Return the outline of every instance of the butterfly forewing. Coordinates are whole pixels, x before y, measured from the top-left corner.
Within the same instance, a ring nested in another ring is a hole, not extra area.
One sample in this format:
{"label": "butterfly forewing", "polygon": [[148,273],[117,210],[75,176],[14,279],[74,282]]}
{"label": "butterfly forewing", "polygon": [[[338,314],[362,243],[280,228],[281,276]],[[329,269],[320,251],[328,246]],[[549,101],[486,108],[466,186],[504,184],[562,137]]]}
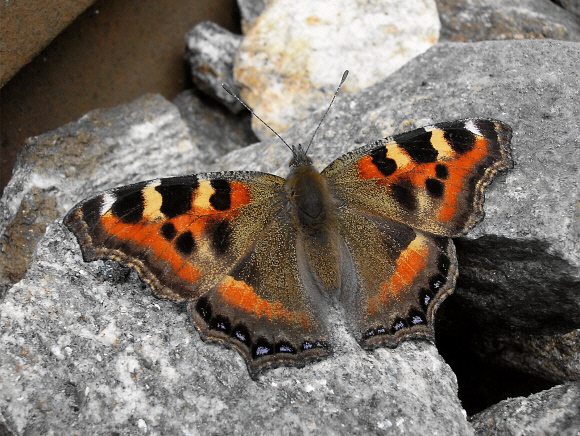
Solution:
{"label": "butterfly forewing", "polygon": [[455,236],[468,230],[482,217],[483,190],[497,171],[510,167],[509,141],[511,137],[511,129],[501,122],[487,119],[468,119],[425,127],[373,143],[345,155],[331,163],[322,173],[331,183],[334,188],[334,194],[340,202],[348,206],[358,206],[372,214],[441,236]]}

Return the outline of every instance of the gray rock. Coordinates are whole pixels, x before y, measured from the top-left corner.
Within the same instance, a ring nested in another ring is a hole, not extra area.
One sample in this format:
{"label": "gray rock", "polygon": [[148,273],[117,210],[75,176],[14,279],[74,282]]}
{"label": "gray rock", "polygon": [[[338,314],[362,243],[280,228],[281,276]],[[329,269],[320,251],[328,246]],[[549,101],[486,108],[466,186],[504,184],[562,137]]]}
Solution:
{"label": "gray rock", "polygon": [[577,1],[579,0],[557,0],[553,1],[560,6],[564,9],[576,15],[577,18],[580,19],[580,2]]}
{"label": "gray rock", "polygon": [[302,368],[280,368],[266,372],[256,381],[251,380],[240,354],[222,346],[201,342],[182,305],[155,298],[132,272],[128,279],[117,264],[101,262],[83,263],[75,238],[57,221],[49,226],[37,249],[35,260],[24,278],[9,291],[0,307],[0,321],[2,325],[0,364],[0,409],[17,434],[109,434],[113,432],[132,434],[146,430],[151,434],[288,434],[309,432],[316,434],[419,434],[427,428],[440,434],[467,435],[473,433],[456,396],[456,378],[431,344],[417,341],[404,343],[395,350],[383,349],[371,353],[363,352],[344,329],[337,331],[345,345],[331,358]]}
{"label": "gray rock", "polygon": [[[136,276],[112,262],[83,263],[77,243],[58,221],[50,224],[27,274],[10,289],[0,307],[0,349],[0,411],[17,434],[62,433],[138,433],[146,430],[153,434],[214,433],[226,428],[232,433],[286,434],[296,432],[324,434],[415,434],[419,433],[472,434],[457,398],[455,377],[431,345],[418,341],[404,342],[395,350],[381,349],[371,353],[363,352],[342,327],[336,329],[345,345],[331,358],[304,368],[280,368],[264,373],[256,382],[250,379],[240,355],[221,346],[201,342],[181,305],[155,298]],[[510,123],[514,129],[513,151],[516,167],[498,179],[487,189],[486,219],[458,244],[481,246],[477,256],[489,255],[488,269],[508,278],[500,284],[499,303],[476,306],[493,321],[496,311],[518,326],[529,308],[529,323],[533,324],[538,299],[548,291],[555,302],[566,280],[579,281],[578,229],[576,225],[578,142],[578,44],[550,41],[507,41],[470,44],[439,44],[370,89],[337,99],[312,147],[311,157],[320,168],[347,150],[380,137],[433,122],[475,116],[491,116]],[[188,172],[177,149],[160,156],[132,153],[130,159],[97,174],[89,164],[81,174],[66,157],[64,168],[70,173],[68,183],[54,186],[55,197],[63,208],[118,179],[121,183]],[[289,154],[276,139],[227,154],[212,169],[260,169],[285,175]],[[284,134],[289,143],[308,142],[321,116],[321,111]],[[129,153],[116,147],[97,161],[112,163]],[[566,300],[560,316],[573,318],[578,306]],[[507,334],[487,324],[481,327],[488,336]],[[479,300],[488,300],[485,274]],[[87,192],[81,193],[74,178],[80,177]],[[178,129],[164,128],[168,131],[187,131],[177,116]],[[543,266],[546,255],[557,260]],[[47,174],[64,172],[56,165]],[[472,290],[458,287],[458,296]],[[96,123],[84,137],[103,125]],[[501,246],[485,243],[499,239]],[[548,284],[536,280],[544,274]],[[459,261],[470,264],[459,252]]]}
{"label": "gray rock", "polygon": [[571,436],[577,436],[580,431],[580,383],[568,383],[524,398],[520,397],[507,399],[472,417],[471,421],[477,435],[486,436],[520,435]]}
{"label": "gray rock", "polygon": [[242,30],[244,34],[252,27],[257,19],[263,11],[265,7],[265,0],[237,0],[237,4],[240,11],[241,16]]}
{"label": "gray rock", "polygon": [[240,112],[243,108],[240,102],[222,88],[222,84],[226,84],[239,96],[239,89],[233,77],[233,65],[235,56],[242,41],[243,36],[234,34],[214,23],[209,21],[203,21],[195,26],[185,35],[186,43],[186,51],[185,56],[190,64],[193,81],[197,88],[209,96],[215,99],[223,104],[234,113]]}
{"label": "gray rock", "polygon": [[195,157],[201,164],[212,164],[216,159],[233,150],[241,148],[258,141],[251,128],[251,115],[247,110],[237,114],[233,114],[222,105],[194,90],[186,90],[179,94],[172,102],[179,110],[181,117],[185,122],[193,142],[199,145],[200,155]]}
{"label": "gray rock", "polygon": [[574,41],[580,41],[580,22],[576,16],[556,5],[557,1],[541,0],[436,0],[441,22],[440,40],[457,41],[474,41],[503,39],[546,38]]}

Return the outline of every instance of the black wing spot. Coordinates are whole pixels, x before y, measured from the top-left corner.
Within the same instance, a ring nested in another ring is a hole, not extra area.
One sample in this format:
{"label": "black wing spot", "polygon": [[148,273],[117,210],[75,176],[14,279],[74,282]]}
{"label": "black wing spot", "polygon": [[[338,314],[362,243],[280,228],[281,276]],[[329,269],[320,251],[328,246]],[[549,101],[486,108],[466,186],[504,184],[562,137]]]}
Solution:
{"label": "black wing spot", "polygon": [[427,324],[427,321],[425,313],[415,308],[412,308],[409,312],[408,316],[407,317],[407,322],[409,326],[411,326]]}
{"label": "black wing spot", "polygon": [[228,210],[231,205],[231,188],[230,184],[227,180],[223,179],[214,179],[209,183],[215,192],[211,195],[209,201],[212,207],[216,210]]}
{"label": "black wing spot", "polygon": [[444,191],[444,184],[440,181],[436,179],[432,178],[428,178],[425,182],[425,186],[430,196],[434,198],[439,198],[443,197]]}
{"label": "black wing spot", "polygon": [[275,346],[275,351],[276,353],[289,354],[296,354],[297,352],[296,348],[293,345],[286,341],[279,341]]}
{"label": "black wing spot", "polygon": [[396,171],[397,167],[395,160],[387,157],[387,151],[386,147],[382,146],[374,150],[370,154],[372,162],[382,175],[388,177]]}
{"label": "black wing spot", "polygon": [[195,307],[195,310],[206,323],[209,323],[212,317],[212,310],[211,305],[206,297],[202,297],[198,299],[198,300]]}
{"label": "black wing spot", "polygon": [[274,349],[270,343],[264,338],[259,338],[256,342],[252,347],[252,358],[256,359],[264,356],[274,354]]}
{"label": "black wing spot", "polygon": [[441,254],[438,259],[437,266],[438,270],[440,271],[443,276],[447,276],[450,265],[450,259],[445,255]]}
{"label": "black wing spot", "polygon": [[395,184],[391,186],[393,195],[396,201],[398,201],[406,210],[410,212],[414,212],[417,208],[417,201],[415,196],[412,191],[408,186],[401,184]]}
{"label": "black wing spot", "polygon": [[429,290],[425,288],[421,288],[419,294],[419,303],[423,311],[426,313],[429,306],[432,302],[434,297],[434,293]]}
{"label": "black wing spot", "polygon": [[212,245],[217,253],[221,255],[225,254],[231,245],[231,240],[232,228],[227,220],[223,220],[221,221],[217,221],[211,228],[211,235]]}
{"label": "black wing spot", "polygon": [[219,331],[225,334],[229,335],[231,331],[231,324],[229,320],[226,316],[221,315],[217,315],[212,318],[209,324],[209,327],[214,330]]}
{"label": "black wing spot", "polygon": [[191,231],[186,231],[179,235],[175,241],[176,248],[182,255],[187,256],[193,253],[195,249],[195,242]]}
{"label": "black wing spot", "polygon": [[190,210],[192,206],[193,194],[199,185],[198,178],[194,175],[170,179],[162,179],[160,185],[155,187],[155,190],[160,193],[162,200],[160,211],[169,218],[172,218],[185,213]]}
{"label": "black wing spot", "polygon": [[429,288],[433,294],[437,294],[441,288],[447,281],[446,277],[440,274],[437,274],[431,278],[429,282]]}
{"label": "black wing spot", "polygon": [[160,232],[163,238],[168,241],[172,241],[175,237],[177,235],[177,231],[175,227],[172,223],[166,223],[161,226]]}
{"label": "black wing spot", "polygon": [[313,349],[319,348],[328,349],[328,345],[325,342],[321,341],[314,341],[314,342],[306,340],[302,343],[301,347],[301,351],[307,351]]}
{"label": "black wing spot", "polygon": [[398,318],[392,323],[391,330],[391,334],[395,334],[398,331],[409,326],[406,320],[402,318]]}
{"label": "black wing spot", "polygon": [[250,348],[251,344],[251,338],[247,327],[241,324],[239,324],[232,330],[230,336],[246,346],[246,347]]}
{"label": "black wing spot", "polygon": [[464,128],[455,128],[451,129],[444,129],[444,137],[454,151],[459,154],[464,154],[470,151],[474,148],[476,139],[475,135],[471,132]]}
{"label": "black wing spot", "polygon": [[363,339],[368,339],[373,337],[377,335],[377,333],[376,329],[372,328],[369,328],[363,335]]}
{"label": "black wing spot", "polygon": [[482,119],[478,119],[473,121],[478,131],[482,133],[482,135],[488,139],[492,140],[494,142],[498,142],[499,140],[498,132],[496,130],[496,126],[494,122],[489,120]]}
{"label": "black wing spot", "polygon": [[123,223],[136,223],[142,220],[144,209],[144,198],[142,192],[143,187],[145,187],[146,183],[142,183],[120,188],[114,191],[116,199],[111,208],[112,214],[119,218]]}
{"label": "black wing spot", "polygon": [[405,150],[414,162],[419,163],[432,163],[436,161],[439,152],[432,146],[431,142],[432,132],[428,132],[423,129],[419,129],[412,132],[407,136],[404,134],[395,138],[396,142]]}
{"label": "black wing spot", "polygon": [[103,204],[103,196],[99,196],[86,201],[82,206],[82,216],[83,220],[87,223],[87,226],[91,229],[97,224],[101,216],[101,208]]}
{"label": "black wing spot", "polygon": [[448,178],[449,174],[447,166],[443,164],[437,164],[435,167],[435,173],[436,177],[440,179],[445,180]]}

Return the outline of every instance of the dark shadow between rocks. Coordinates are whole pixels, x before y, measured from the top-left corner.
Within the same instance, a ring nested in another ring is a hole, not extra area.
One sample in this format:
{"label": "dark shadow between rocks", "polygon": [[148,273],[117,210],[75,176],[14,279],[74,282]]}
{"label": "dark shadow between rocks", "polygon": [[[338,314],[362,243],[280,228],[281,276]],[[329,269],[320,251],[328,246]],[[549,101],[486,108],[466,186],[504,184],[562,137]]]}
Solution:
{"label": "dark shadow between rocks", "polygon": [[469,417],[503,400],[512,397],[526,396],[551,388],[559,383],[513,368],[507,365],[502,365],[477,353],[470,347],[465,346],[473,341],[473,336],[468,332],[464,331],[457,334],[450,334],[446,332],[440,332],[436,327],[437,335],[437,340],[436,344],[438,351],[457,376],[458,384],[458,396]]}
{"label": "dark shadow between rocks", "polygon": [[549,244],[535,240],[520,241],[494,236],[486,236],[473,240],[459,238],[455,240],[460,270],[455,292],[441,306],[436,321],[437,345],[439,352],[457,375],[459,387],[459,396],[469,416],[509,397],[526,396],[550,388],[563,381],[553,374],[543,374],[518,365],[518,360],[511,362],[506,357],[512,350],[520,354],[525,347],[518,346],[539,337],[549,337],[568,333],[580,327],[580,305],[576,302],[580,281],[569,273],[575,269],[568,262],[549,250]]}

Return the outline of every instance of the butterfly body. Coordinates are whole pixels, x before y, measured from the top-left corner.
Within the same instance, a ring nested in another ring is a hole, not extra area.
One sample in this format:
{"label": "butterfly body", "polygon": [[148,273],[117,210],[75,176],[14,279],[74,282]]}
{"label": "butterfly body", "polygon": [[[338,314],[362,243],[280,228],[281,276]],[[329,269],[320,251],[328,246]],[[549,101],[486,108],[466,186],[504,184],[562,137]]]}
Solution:
{"label": "butterfly body", "polygon": [[285,179],[270,174],[254,172],[210,173],[154,180],[107,191],[76,205],[63,220],[79,239],[85,261],[108,257],[135,268],[158,296],[189,302],[192,320],[204,339],[219,341],[238,350],[246,360],[251,374],[278,364],[301,365],[331,354],[332,348],[324,311],[329,297],[337,296],[345,312],[350,330],[363,347],[392,346],[407,337],[433,338],[433,319],[438,306],[453,290],[457,273],[457,262],[451,237],[465,232],[482,217],[483,190],[498,170],[509,168],[511,128],[495,119],[468,119],[429,126],[369,144],[338,158],[320,173],[315,169],[302,146],[292,147],[291,174]]}

